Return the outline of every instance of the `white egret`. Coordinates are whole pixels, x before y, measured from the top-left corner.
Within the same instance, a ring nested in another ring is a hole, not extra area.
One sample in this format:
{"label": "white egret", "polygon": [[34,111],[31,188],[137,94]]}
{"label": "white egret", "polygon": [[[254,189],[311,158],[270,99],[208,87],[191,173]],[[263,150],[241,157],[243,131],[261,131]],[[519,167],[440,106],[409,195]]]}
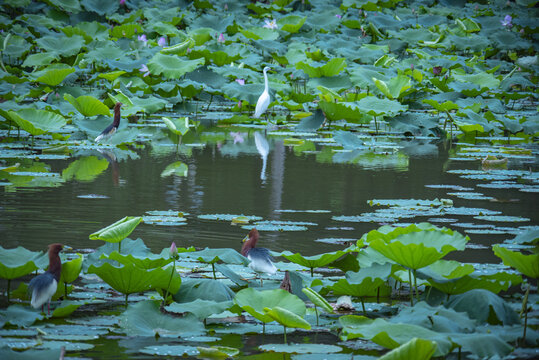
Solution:
{"label": "white egret", "polygon": [[268,82],[267,71],[271,70],[271,68],[266,66],[263,70],[264,77],[265,83],[265,88],[264,90],[258,99],[255,110],[254,116],[255,118],[259,118],[263,113],[265,113],[270,103],[269,86]]}

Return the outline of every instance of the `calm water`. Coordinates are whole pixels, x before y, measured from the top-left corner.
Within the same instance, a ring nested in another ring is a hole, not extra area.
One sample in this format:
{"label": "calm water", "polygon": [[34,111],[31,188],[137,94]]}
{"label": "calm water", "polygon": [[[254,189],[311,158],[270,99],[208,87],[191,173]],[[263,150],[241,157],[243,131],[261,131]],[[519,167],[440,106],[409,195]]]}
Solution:
{"label": "calm water", "polygon": [[[131,238],[141,238],[156,253],[174,241],[180,246],[240,248],[242,239],[249,231],[225,221],[200,220],[196,216],[204,214],[239,214],[260,216],[265,220],[309,221],[318,224],[309,226],[307,231],[281,232],[262,232],[260,245],[276,251],[288,250],[310,255],[339,249],[343,247],[314,241],[326,238],[359,238],[364,233],[378,227],[379,223],[356,223],[333,221],[331,216],[356,215],[375,210],[366,203],[370,199],[420,199],[451,198],[456,206],[478,207],[501,211],[505,215],[529,217],[531,222],[519,224],[499,224],[503,226],[538,225],[537,195],[510,189],[474,189],[500,201],[464,200],[447,195],[450,190],[427,188],[429,184],[459,185],[474,188],[480,180],[464,180],[455,174],[447,173],[447,169],[481,169],[480,161],[453,162],[448,160],[448,144],[438,141],[398,141],[404,148],[397,153],[364,160],[358,164],[338,163],[341,155],[325,156],[321,153],[295,153],[293,147],[285,145],[284,137],[268,136],[269,150],[266,168],[255,144],[254,130],[250,129],[240,134],[235,143],[229,135],[226,140],[208,143],[205,147],[184,147],[177,155],[174,147],[150,147],[136,150],[139,156],[116,161],[111,160],[107,169],[92,181],[69,181],[56,188],[20,188],[0,193],[0,222],[1,244],[5,247],[23,246],[32,250],[44,250],[49,243],[60,242],[78,249],[99,247],[103,242],[88,240],[89,234],[127,215],[138,216],[152,210],[175,210],[189,213],[185,226],[161,226],[142,224],[131,234]],[[479,262],[499,262],[488,249],[469,249],[457,258],[462,261]],[[187,177],[159,176],[165,167],[176,161],[183,161],[189,168]],[[510,234],[494,235],[472,234],[472,243],[488,245],[514,236]],[[72,160],[42,160],[51,166],[51,172],[61,173]],[[281,210],[326,210],[320,213],[286,212]],[[95,156],[102,159],[105,155],[89,149],[83,156]],[[450,216],[465,222],[482,223],[470,217]],[[510,164],[509,168],[528,169],[529,164]],[[79,198],[90,194],[104,195],[108,198]],[[421,217],[400,222],[420,222],[428,218]],[[463,228],[453,227],[463,233]]]}

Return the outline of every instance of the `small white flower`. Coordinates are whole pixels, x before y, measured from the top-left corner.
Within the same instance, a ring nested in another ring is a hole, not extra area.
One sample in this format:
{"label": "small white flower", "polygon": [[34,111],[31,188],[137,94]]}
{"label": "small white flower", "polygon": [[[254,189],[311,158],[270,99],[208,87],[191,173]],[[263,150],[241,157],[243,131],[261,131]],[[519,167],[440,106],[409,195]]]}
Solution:
{"label": "small white flower", "polygon": [[276,24],[276,20],[274,19],[271,20],[265,19],[265,25],[263,25],[264,28],[273,29],[278,29],[278,25]]}

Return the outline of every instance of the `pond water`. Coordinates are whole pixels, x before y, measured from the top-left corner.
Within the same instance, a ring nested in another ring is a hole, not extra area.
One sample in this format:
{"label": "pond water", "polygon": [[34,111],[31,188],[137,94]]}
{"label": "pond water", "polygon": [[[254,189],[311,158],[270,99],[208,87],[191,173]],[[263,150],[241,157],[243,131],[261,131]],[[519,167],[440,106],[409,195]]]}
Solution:
{"label": "pond water", "polygon": [[[309,255],[340,249],[342,245],[331,244],[332,239],[356,240],[363,234],[384,224],[428,221],[470,234],[473,244],[481,244],[459,254],[461,262],[497,262],[490,249],[490,245],[512,237],[518,227],[538,224],[537,193],[519,191],[519,187],[486,188],[481,186],[497,179],[467,179],[459,170],[504,176],[515,182],[537,167],[534,156],[510,159],[507,170],[482,171],[480,157],[458,158],[454,151],[470,145],[455,145],[436,139],[413,139],[367,136],[363,140],[372,150],[336,152],[331,144],[324,143],[324,137],[295,136],[315,143],[309,151],[301,152],[298,146],[290,145],[290,136],[261,128],[207,128],[204,134],[215,135],[206,144],[194,143],[180,145],[178,153],[175,144],[147,144],[143,147],[123,150],[111,148],[82,150],[74,157],[81,159],[92,157],[106,160],[105,169],[88,179],[59,182],[53,187],[18,187],[7,185],[0,195],[0,229],[3,247],[23,246],[32,250],[44,250],[49,243],[60,242],[77,249],[96,248],[103,243],[87,239],[90,234],[127,215],[140,216],[147,212],[172,210],[184,213],[186,221],[174,226],[142,224],[131,234],[131,238],[142,238],[155,253],[174,241],[180,246],[240,249],[243,238],[253,224],[244,227],[231,225],[230,221],[208,220],[198,217],[213,214],[229,214],[257,216],[264,221],[307,222],[305,231],[262,231],[260,244],[275,251],[289,250]],[[370,206],[368,200],[380,200],[415,199],[425,200],[448,199],[453,200],[453,208],[478,208],[496,211],[501,215],[526,218],[530,221],[493,222],[468,215],[419,213],[407,217],[403,212],[381,218],[363,216],[360,221],[339,221],[341,216],[356,216],[382,209],[388,206]],[[188,169],[186,176],[160,176],[165,168],[176,161],[184,162]],[[75,159],[63,160],[40,160],[50,166],[50,173],[62,173]],[[257,149],[256,138],[266,140],[269,147],[266,164]],[[469,192],[482,194],[485,199],[465,199]]]}

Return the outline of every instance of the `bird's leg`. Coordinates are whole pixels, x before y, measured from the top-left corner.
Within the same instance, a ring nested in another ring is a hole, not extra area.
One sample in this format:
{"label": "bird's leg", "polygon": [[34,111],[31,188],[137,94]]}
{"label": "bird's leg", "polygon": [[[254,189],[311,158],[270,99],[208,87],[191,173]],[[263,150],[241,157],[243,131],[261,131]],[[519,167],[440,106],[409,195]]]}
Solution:
{"label": "bird's leg", "polygon": [[48,316],[50,316],[50,299],[48,302]]}

